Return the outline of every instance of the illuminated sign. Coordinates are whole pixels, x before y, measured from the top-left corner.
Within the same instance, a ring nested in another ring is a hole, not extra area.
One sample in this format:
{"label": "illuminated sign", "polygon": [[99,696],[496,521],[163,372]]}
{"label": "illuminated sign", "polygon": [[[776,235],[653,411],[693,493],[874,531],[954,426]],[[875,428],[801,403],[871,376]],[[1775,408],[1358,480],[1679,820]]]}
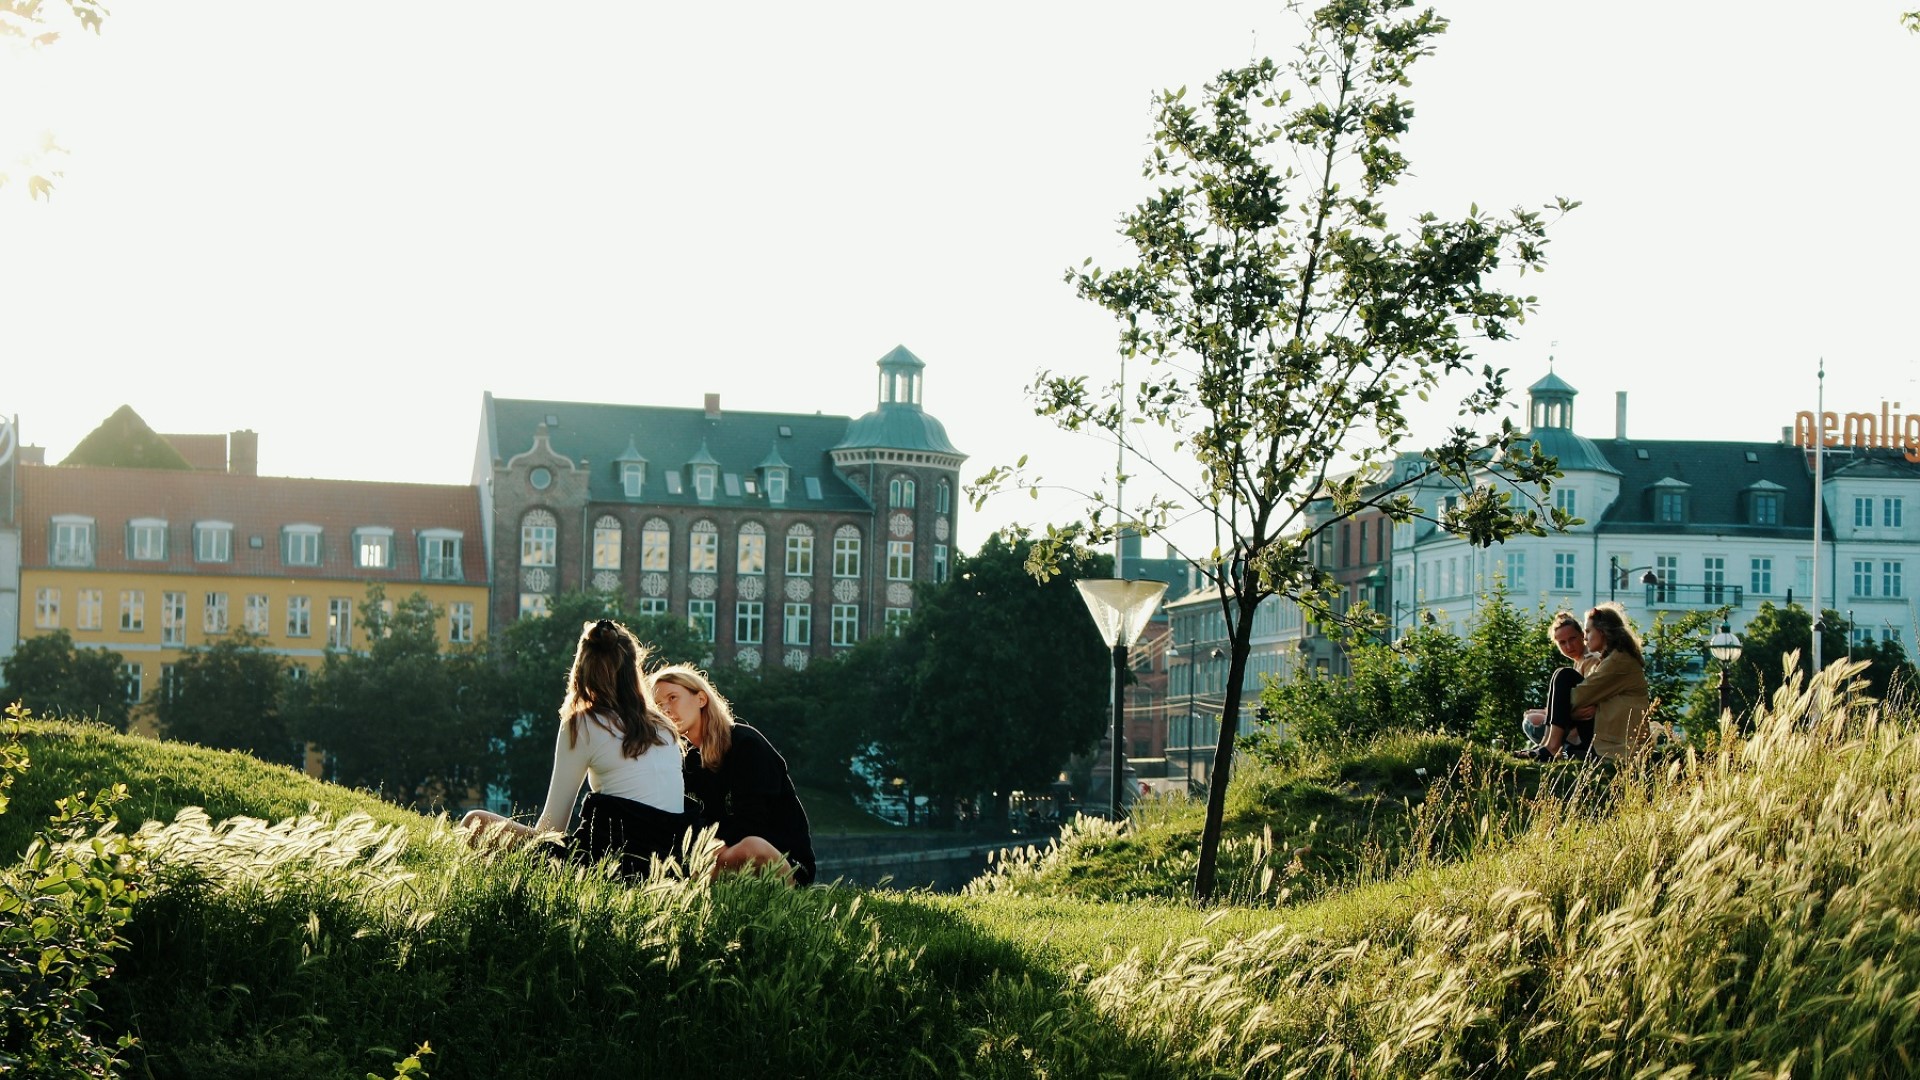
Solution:
{"label": "illuminated sign", "polygon": [[[1920,414],[1900,414],[1901,402],[1883,403],[1878,414],[1855,412],[1840,414],[1829,411],[1818,414],[1818,443],[1824,447],[1845,446],[1867,449],[1900,449],[1908,462],[1920,463]],[[1810,411],[1796,413],[1794,428],[1794,446],[1811,449],[1815,444],[1816,414]]]}

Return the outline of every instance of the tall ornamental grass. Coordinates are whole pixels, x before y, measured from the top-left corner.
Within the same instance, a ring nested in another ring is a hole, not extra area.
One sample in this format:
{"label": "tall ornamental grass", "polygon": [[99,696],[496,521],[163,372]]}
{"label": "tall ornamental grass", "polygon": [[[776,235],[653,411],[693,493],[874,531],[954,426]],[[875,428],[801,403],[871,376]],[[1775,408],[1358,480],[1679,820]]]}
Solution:
{"label": "tall ornamental grass", "polygon": [[1846,689],[1860,665],[1839,665],[1814,683],[1783,686],[1744,741],[1725,729],[1715,752],[1690,755],[1664,769],[1622,773],[1614,816],[1601,820],[1563,819],[1466,874],[1458,886],[1406,891],[1404,917],[1357,941],[1317,934],[1308,911],[1295,923],[1217,943],[1202,937],[1136,953],[1084,983],[1099,1012],[1190,1070],[1301,1076],[1412,1077],[1483,1076],[1910,1076],[1920,1035],[1920,758],[1911,708],[1887,709]]}

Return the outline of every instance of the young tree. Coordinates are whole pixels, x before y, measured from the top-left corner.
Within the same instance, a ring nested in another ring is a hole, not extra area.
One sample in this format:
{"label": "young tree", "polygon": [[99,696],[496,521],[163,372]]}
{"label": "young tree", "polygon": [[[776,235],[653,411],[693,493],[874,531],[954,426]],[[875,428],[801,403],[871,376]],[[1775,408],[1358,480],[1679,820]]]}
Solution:
{"label": "young tree", "polygon": [[439,609],[421,592],[412,593],[386,612],[382,586],[371,585],[359,611],[371,645],[365,653],[330,652],[294,712],[296,734],[327,749],[337,782],[371,789],[400,804],[426,806],[461,800],[487,782],[491,741],[503,727],[505,714],[494,691],[496,684],[478,652],[440,652],[438,636]]}
{"label": "young tree", "polygon": [[0,691],[7,702],[19,702],[39,715],[93,719],[124,732],[129,723],[130,704],[121,654],[108,650],[77,648],[66,630],[60,630],[23,640],[1,667],[7,684]]}
{"label": "young tree", "polygon": [[959,558],[948,581],[921,589],[914,617],[901,635],[899,660],[909,679],[907,706],[880,739],[914,792],[943,800],[989,793],[985,817],[1004,821],[1011,790],[1044,790],[1072,755],[1095,746],[1108,721],[1110,655],[1091,622],[1073,580],[1110,575],[1110,557],[1079,550],[1065,554],[1058,573],[1037,587],[1025,571],[1033,540],[996,533],[988,537],[977,553]]}
{"label": "young tree", "polygon": [[188,648],[173,668],[171,684],[156,688],[153,699],[161,733],[169,738],[190,741],[205,746],[243,751],[267,760],[286,763],[297,760],[294,741],[288,731],[279,706],[288,666],[282,657],[266,648],[266,638],[240,630],[205,648]]}
{"label": "young tree", "polygon": [[[1231,667],[1195,887],[1202,902],[1210,898],[1254,610],[1268,595],[1288,595],[1325,621],[1327,577],[1310,558],[1315,538],[1370,505],[1403,523],[1420,511],[1405,494],[1414,484],[1444,479],[1459,489],[1453,506],[1437,515],[1446,528],[1482,545],[1564,522],[1564,514],[1537,509],[1555,465],[1497,414],[1509,396],[1503,371],[1472,368],[1471,338],[1504,339],[1532,306],[1532,298],[1495,289],[1487,280],[1502,267],[1542,268],[1547,225],[1538,211],[1485,214],[1476,207],[1456,221],[1423,213],[1402,230],[1391,223],[1382,199],[1409,168],[1396,143],[1414,114],[1399,92],[1445,22],[1403,0],[1331,0],[1307,18],[1308,39],[1285,69],[1266,59],[1219,75],[1196,103],[1182,89],[1157,96],[1154,146],[1145,173],[1159,188],[1122,221],[1138,261],[1113,271],[1087,266],[1067,276],[1080,295],[1110,310],[1121,321],[1120,356],[1136,365],[1137,383],[1042,372],[1034,387],[1038,411],[1070,430],[1095,430],[1133,450],[1164,491],[1133,510],[1097,501],[1087,542],[1102,542],[1116,523],[1163,535],[1172,512],[1202,511],[1213,525],[1215,549],[1188,555],[1215,587],[1231,638]],[[1412,470],[1372,484],[1411,436],[1406,404],[1464,381],[1459,425]],[[993,469],[973,487],[976,502],[1009,483],[1033,484],[1016,469]],[[1171,452],[1140,442],[1158,429],[1173,433]],[[1050,534],[1035,571],[1071,537]],[[1308,515],[1314,498],[1331,499],[1333,513]]]}

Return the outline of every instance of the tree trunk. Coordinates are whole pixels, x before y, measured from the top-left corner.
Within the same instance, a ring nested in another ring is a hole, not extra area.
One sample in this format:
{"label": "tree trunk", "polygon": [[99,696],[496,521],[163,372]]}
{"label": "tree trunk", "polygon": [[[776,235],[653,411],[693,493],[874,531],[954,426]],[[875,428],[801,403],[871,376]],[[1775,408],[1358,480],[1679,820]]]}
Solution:
{"label": "tree trunk", "polygon": [[1249,603],[1244,599],[1253,595],[1246,581],[1236,581],[1240,594],[1236,602],[1239,617],[1232,627],[1229,646],[1229,675],[1224,691],[1223,707],[1208,791],[1207,809],[1194,887],[1194,896],[1197,903],[1204,905],[1211,902],[1215,888],[1215,873],[1223,826],[1224,807],[1237,734],[1237,721],[1245,672],[1249,658],[1253,608],[1258,602]]}

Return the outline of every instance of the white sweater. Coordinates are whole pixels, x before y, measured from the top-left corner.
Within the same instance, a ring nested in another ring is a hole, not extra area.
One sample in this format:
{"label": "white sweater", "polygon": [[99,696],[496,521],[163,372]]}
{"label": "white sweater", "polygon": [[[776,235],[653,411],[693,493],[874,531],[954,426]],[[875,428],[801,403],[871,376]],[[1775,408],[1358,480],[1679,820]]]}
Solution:
{"label": "white sweater", "polygon": [[556,739],[553,770],[548,793],[536,830],[565,832],[583,777],[595,792],[643,803],[670,813],[682,813],[685,808],[681,754],[676,740],[650,746],[636,759],[621,755],[621,738],[611,730],[612,718],[593,713],[577,719],[578,737],[570,747],[566,722],[560,724]]}

